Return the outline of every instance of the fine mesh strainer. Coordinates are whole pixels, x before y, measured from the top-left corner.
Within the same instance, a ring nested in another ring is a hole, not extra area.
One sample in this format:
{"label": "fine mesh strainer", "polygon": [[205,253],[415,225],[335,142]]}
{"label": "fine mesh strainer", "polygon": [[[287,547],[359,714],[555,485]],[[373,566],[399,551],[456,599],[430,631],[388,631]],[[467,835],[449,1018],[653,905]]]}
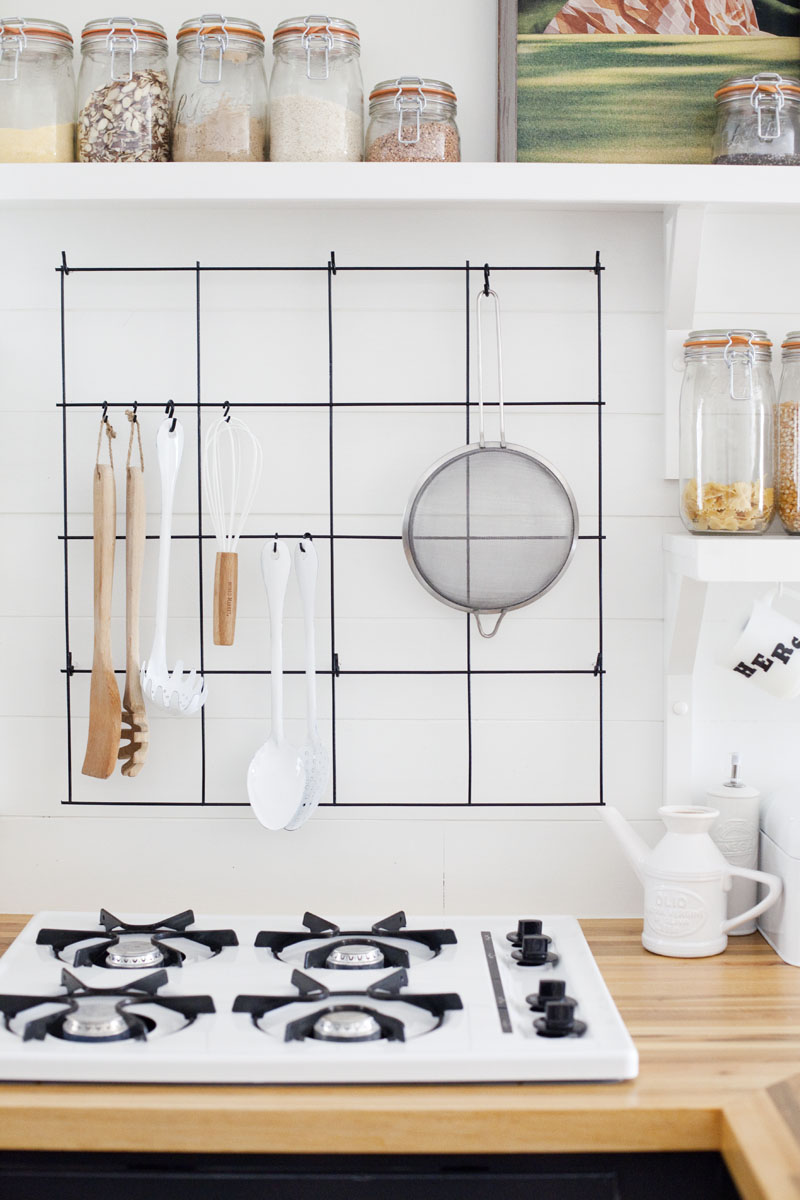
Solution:
{"label": "fine mesh strainer", "polygon": [[[567,568],[578,540],[578,514],[571,488],[557,469],[530,449],[505,442],[499,296],[493,289],[482,289],[476,300],[476,338],[479,422],[479,441],[453,451],[432,465],[414,489],[404,516],[403,543],[411,569],[425,588],[444,604],[474,614],[481,637],[494,637],[506,612],[528,605],[551,589]],[[486,442],[484,426],[481,301],[489,296],[494,299],[498,372],[499,442]],[[499,614],[490,632],[482,628],[481,615]]]}

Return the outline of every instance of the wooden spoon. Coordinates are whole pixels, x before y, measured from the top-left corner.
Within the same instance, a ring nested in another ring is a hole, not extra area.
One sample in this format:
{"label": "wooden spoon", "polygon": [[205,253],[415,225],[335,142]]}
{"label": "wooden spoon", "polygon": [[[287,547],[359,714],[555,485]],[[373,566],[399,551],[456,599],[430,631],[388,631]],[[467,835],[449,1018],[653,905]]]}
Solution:
{"label": "wooden spoon", "polygon": [[112,664],[110,623],[116,527],[116,507],[113,468],[108,465],[96,465],[93,488],[94,593],[94,649],[90,693],[89,733],[82,773],[97,778],[107,778],[114,772],[119,748],[121,727],[121,711],[120,694]]}
{"label": "wooden spoon", "polygon": [[149,745],[149,728],[140,678],[139,623],[141,581],[145,540],[146,511],[145,506],[143,472],[140,467],[128,467],[126,491],[126,679],[123,699],[122,728],[122,743],[119,750],[119,759],[123,760],[122,775],[136,777],[144,763]]}

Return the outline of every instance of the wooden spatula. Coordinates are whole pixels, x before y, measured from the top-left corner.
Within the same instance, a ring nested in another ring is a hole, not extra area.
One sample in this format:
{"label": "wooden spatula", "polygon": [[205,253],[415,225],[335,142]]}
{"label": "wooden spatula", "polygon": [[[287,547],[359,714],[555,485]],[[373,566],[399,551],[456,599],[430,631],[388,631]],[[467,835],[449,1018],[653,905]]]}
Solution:
{"label": "wooden spatula", "polygon": [[121,717],[120,695],[112,664],[110,623],[116,527],[116,507],[113,468],[108,465],[96,465],[93,488],[94,593],[94,649],[90,693],[89,735],[82,773],[97,778],[107,778],[114,772],[120,741]]}
{"label": "wooden spatula", "polygon": [[145,540],[145,527],[146,517],[142,468],[128,466],[127,471],[126,502],[126,679],[123,700],[122,723],[122,743],[119,750],[119,759],[123,761],[122,774],[129,777],[136,776],[143,766],[149,746],[149,730],[140,678],[139,624],[140,591]]}

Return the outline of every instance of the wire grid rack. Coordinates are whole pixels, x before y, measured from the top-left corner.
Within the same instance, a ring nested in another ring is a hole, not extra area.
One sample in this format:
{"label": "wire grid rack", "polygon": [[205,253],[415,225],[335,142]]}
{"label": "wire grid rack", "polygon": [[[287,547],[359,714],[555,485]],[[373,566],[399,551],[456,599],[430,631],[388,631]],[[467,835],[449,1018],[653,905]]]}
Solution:
{"label": "wire grid rack", "polygon": [[[324,266],[201,265],[165,266],[73,266],[63,250],[56,271],[59,277],[60,299],[61,409],[63,490],[63,542],[65,658],[62,670],[66,684],[67,794],[61,805],[124,807],[152,807],[152,800],[88,801],[73,798],[72,678],[92,671],[74,666],[71,648],[69,596],[70,543],[91,540],[91,535],[70,533],[68,503],[68,411],[80,408],[128,408],[131,402],[71,401],[67,399],[66,287],[70,274],[144,273],[149,275],[191,273],[195,279],[196,399],[189,402],[169,403],[166,410],[184,409],[195,417],[197,433],[196,489],[197,523],[195,532],[172,536],[197,542],[197,567],[200,673],[206,675],[269,675],[269,671],[205,670],[203,541],[215,537],[203,529],[202,410],[220,408],[219,402],[207,402],[202,399],[201,356],[201,281],[205,273],[316,273],[324,276],[327,302],[328,397],[318,401],[245,401],[240,407],[265,408],[325,408],[328,412],[328,500],[327,529],[313,532],[314,539],[329,542],[330,564],[329,615],[331,668],[316,671],[329,680],[331,717],[331,799],[319,807],[354,808],[528,808],[595,807],[604,805],[604,764],[603,553],[605,537],[603,523],[603,353],[602,264],[599,250],[589,265],[474,265],[468,260],[462,265],[338,265],[333,250]],[[336,527],[334,464],[336,445],[334,413],[339,408],[464,408],[466,443],[470,438],[470,411],[478,405],[472,398],[470,357],[471,279],[477,272],[488,290],[492,272],[579,273],[592,277],[596,338],[596,392],[593,400],[506,400],[506,407],[594,408],[596,412],[597,497],[597,533],[579,535],[579,540],[596,543],[597,652],[594,665],[585,669],[549,668],[477,669],[472,666],[472,617],[464,614],[464,668],[457,670],[348,670],[340,668],[337,654],[335,548],[337,540],[400,541],[402,534],[340,533]],[[334,282],[338,272],[460,272],[464,278],[464,400],[337,401],[335,397],[334,352]],[[453,675],[463,677],[466,694],[465,749],[467,758],[466,795],[462,801],[347,801],[337,790],[336,727],[337,680],[343,675]],[[596,685],[598,754],[596,799],[588,801],[546,801],[481,802],[473,799],[473,725],[472,682],[475,675],[586,676]],[[157,801],[157,807],[248,807],[247,802],[214,801],[206,795],[206,711],[200,708],[200,796],[193,800]],[[243,539],[301,538],[303,533],[272,530],[242,535]],[[136,408],[165,408],[161,401],[137,403]]]}

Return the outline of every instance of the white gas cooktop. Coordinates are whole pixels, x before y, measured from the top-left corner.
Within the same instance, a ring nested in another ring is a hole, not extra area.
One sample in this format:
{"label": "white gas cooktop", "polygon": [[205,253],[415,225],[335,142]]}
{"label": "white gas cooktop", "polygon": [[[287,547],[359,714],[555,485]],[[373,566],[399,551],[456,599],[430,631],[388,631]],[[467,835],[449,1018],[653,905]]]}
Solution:
{"label": "white gas cooktop", "polygon": [[120,919],[104,910],[99,914],[48,911],[33,918],[0,960],[0,1080],[196,1083],[405,1083],[517,1081],[614,1081],[636,1076],[639,1057],[575,919],[558,915],[522,921],[510,917],[406,918],[402,912],[387,918],[254,916],[125,914]]}

